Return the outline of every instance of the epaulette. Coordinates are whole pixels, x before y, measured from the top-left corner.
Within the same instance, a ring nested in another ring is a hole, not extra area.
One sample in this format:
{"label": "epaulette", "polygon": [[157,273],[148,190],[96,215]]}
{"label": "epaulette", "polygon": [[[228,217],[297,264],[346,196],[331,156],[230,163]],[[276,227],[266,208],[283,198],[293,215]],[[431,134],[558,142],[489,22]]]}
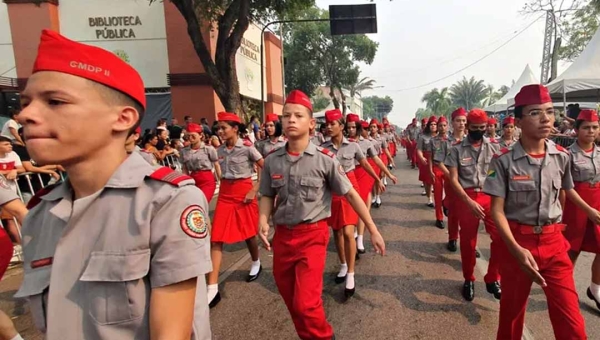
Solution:
{"label": "epaulette", "polygon": [[251,141],[247,140],[244,140],[243,143],[243,145],[249,147],[254,145]]}
{"label": "epaulette", "polygon": [[140,149],[140,151],[146,153],[151,154],[153,153],[145,149]]}
{"label": "epaulette", "polygon": [[456,141],[451,144],[453,145],[457,145],[461,143],[462,143],[462,139],[461,141]]}
{"label": "epaulette", "polygon": [[168,167],[160,167],[147,177],[153,178],[152,179],[164,182],[171,184],[175,186],[181,186],[183,182],[189,180],[193,181],[192,178],[179,172],[175,171]]}
{"label": "epaulette", "polygon": [[567,154],[569,154],[569,151],[565,148],[562,146],[558,144],[555,144],[557,150],[564,152]]}
{"label": "epaulette", "polygon": [[336,157],[335,156],[335,154],[328,149],[323,147],[317,147],[320,152],[332,158]]}
{"label": "epaulette", "polygon": [[505,147],[503,148],[498,152],[493,155],[493,158],[498,158],[503,155],[508,153],[510,150],[510,148]]}
{"label": "epaulette", "polygon": [[36,206],[41,202],[41,198],[49,193],[56,187],[62,183],[54,183],[54,184],[46,186],[47,187],[43,188],[37,192],[35,194],[29,201],[26,206],[27,209],[30,210],[34,208]]}

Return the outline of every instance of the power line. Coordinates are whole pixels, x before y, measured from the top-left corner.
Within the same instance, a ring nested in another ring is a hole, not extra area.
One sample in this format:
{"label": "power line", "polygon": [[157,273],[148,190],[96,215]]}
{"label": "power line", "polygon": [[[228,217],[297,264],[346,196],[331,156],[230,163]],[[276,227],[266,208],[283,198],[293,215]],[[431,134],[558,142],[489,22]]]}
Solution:
{"label": "power line", "polygon": [[402,89],[394,90],[383,90],[388,91],[399,92],[417,89],[431,85],[443,80],[447,79],[473,66],[482,61],[502,48],[519,36],[541,19],[546,14],[544,14],[532,22],[527,26],[501,45],[487,54],[468,65],[453,73],[446,76],[430,82],[417,86]]}

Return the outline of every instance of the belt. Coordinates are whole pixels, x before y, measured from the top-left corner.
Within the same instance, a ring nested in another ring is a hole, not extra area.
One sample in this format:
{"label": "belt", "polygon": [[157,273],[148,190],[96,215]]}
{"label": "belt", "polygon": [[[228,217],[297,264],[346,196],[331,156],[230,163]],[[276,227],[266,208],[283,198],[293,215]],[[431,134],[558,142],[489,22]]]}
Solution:
{"label": "belt", "polygon": [[316,222],[304,223],[302,223],[294,225],[283,225],[279,224],[275,226],[278,227],[289,229],[289,230],[293,229],[297,229],[304,228],[304,229],[309,228],[319,227],[325,225],[326,228],[328,222],[324,219]]}
{"label": "belt", "polygon": [[483,192],[483,188],[475,187],[477,188],[465,188],[464,191],[468,193],[469,192],[473,192],[478,193]]}
{"label": "belt", "polygon": [[509,221],[513,225],[518,226],[519,232],[523,235],[529,235],[550,234],[564,231],[566,226],[565,224],[555,223],[549,223],[545,225],[527,225]]}
{"label": "belt", "polygon": [[208,169],[206,170],[199,170],[191,171],[190,174],[203,173],[207,172],[211,172],[213,171]]}
{"label": "belt", "polygon": [[575,182],[573,183],[577,186],[588,186],[589,184],[589,188],[600,188],[600,182],[594,182],[596,183],[590,182]]}

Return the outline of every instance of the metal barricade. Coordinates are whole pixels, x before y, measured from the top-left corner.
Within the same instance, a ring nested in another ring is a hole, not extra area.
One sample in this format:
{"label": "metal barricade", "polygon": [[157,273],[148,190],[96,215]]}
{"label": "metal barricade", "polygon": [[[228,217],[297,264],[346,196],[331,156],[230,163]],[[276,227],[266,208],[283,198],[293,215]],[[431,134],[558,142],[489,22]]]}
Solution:
{"label": "metal barricade", "polygon": [[557,144],[563,147],[568,147],[573,144],[576,140],[576,137],[564,136],[553,136],[549,139],[555,142]]}

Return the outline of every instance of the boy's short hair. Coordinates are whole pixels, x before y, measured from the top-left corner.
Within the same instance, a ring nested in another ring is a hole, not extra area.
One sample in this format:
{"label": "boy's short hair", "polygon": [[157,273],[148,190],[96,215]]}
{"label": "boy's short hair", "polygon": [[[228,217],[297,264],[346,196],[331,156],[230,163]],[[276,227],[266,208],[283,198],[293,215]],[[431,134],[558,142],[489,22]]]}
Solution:
{"label": "boy's short hair", "polygon": [[515,118],[517,118],[521,119],[523,115],[523,106],[519,106],[514,108],[514,114]]}
{"label": "boy's short hair", "polygon": [[99,83],[91,80],[88,80],[98,91],[103,98],[111,105],[128,106],[133,107],[137,111],[139,115],[139,119],[137,123],[132,127],[131,131],[135,131],[135,129],[139,126],[144,117],[145,111],[142,105],[134,99],[128,95],[120,91]]}
{"label": "boy's short hair", "polygon": [[9,138],[4,136],[0,136],[0,143],[5,142],[11,143],[12,145],[12,140]]}

